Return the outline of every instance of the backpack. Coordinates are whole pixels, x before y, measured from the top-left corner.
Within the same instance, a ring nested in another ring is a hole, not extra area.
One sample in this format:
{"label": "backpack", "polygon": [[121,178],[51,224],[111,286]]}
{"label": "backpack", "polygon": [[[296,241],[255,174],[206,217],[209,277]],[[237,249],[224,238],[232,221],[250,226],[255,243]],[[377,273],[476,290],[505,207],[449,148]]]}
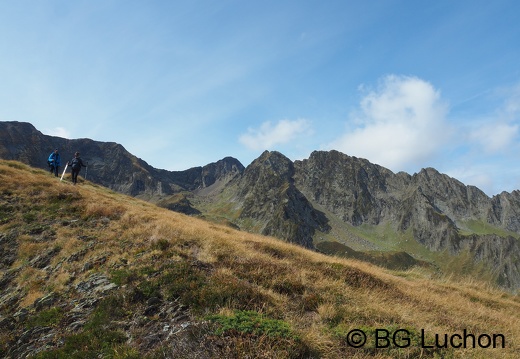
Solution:
{"label": "backpack", "polygon": [[61,159],[60,155],[53,152],[53,153],[50,154],[47,161],[49,167],[60,166]]}
{"label": "backpack", "polygon": [[81,168],[80,162],[77,158],[73,158],[75,159],[72,159],[71,164],[72,169],[76,169],[74,170]]}

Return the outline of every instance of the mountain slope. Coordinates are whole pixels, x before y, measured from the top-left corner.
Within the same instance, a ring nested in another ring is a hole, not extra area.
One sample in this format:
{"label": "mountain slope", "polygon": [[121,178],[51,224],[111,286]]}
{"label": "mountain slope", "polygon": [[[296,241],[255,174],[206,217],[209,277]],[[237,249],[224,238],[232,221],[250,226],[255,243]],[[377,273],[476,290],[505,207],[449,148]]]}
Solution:
{"label": "mountain slope", "polygon": [[[369,253],[353,254],[357,251],[372,250],[406,252],[420,261],[428,261],[445,271],[457,275],[461,266],[453,264],[457,259],[467,261],[466,254],[471,258],[465,265],[477,276],[485,278],[513,291],[520,290],[520,231],[517,226],[520,192],[506,193],[490,198],[475,187],[468,186],[431,168],[423,169],[418,174],[394,173],[366,160],[348,156],[336,151],[317,151],[312,153],[309,159],[293,162],[278,152],[266,151],[246,168],[242,175],[227,183],[220,191],[227,194],[221,197],[214,196],[207,200],[213,204],[197,202],[195,206],[203,213],[210,211],[228,213],[227,219],[242,229],[275,236],[311,248],[327,248],[326,253],[351,256],[355,258],[385,258],[385,255],[373,255]],[[235,214],[229,217],[228,204],[232,202]]]}
{"label": "mountain slope", "polygon": [[372,251],[407,254],[413,257],[416,263],[428,262],[443,272],[457,275],[462,271],[491,281],[514,292],[520,290],[520,191],[504,192],[490,198],[474,186],[468,186],[431,168],[426,168],[415,174],[397,173],[359,158],[349,156],[336,151],[315,151],[306,159],[294,162],[276,151],[266,151],[246,168],[236,159],[228,157],[214,163],[181,171],[169,171],[156,169],[129,153],[119,144],[98,142],[86,139],[69,140],[43,135],[30,124],[13,122],[0,122],[0,158],[22,161],[36,167],[44,167],[48,153],[58,146],[66,159],[79,149],[90,162],[88,178],[94,182],[120,192],[144,199],[168,209],[209,219],[251,232],[274,236],[308,248],[319,248],[329,254],[367,258],[372,262],[381,259],[381,265],[386,265],[388,253],[366,253]]}
{"label": "mountain slope", "polygon": [[[112,192],[89,182],[82,182],[76,186],[58,180],[43,171],[13,161],[0,161],[0,355],[4,357],[68,358],[72,357],[161,358],[167,357],[210,358],[274,357],[279,358],[393,358],[398,357],[515,358],[520,348],[520,298],[475,281],[453,281],[442,278],[434,279],[428,270],[388,271],[360,262],[330,257],[268,237],[250,234],[163,209],[144,201]],[[356,328],[367,335],[366,345],[358,348],[352,346],[359,337],[350,336]],[[376,336],[399,331],[395,342],[376,341]],[[438,348],[445,341],[444,334],[454,338],[447,348]],[[462,334],[476,337],[460,347]],[[442,343],[435,343],[436,334]]]}
{"label": "mountain slope", "polygon": [[46,168],[48,155],[57,147],[60,151],[63,163],[71,159],[76,151],[82,152],[82,158],[89,162],[88,173],[89,180],[121,193],[127,194],[155,202],[165,197],[181,191],[192,191],[198,188],[209,186],[218,180],[226,180],[243,171],[244,167],[239,161],[231,157],[227,157],[215,163],[182,171],[168,171],[153,168],[144,161],[129,153],[122,145],[111,142],[101,142],[88,139],[67,139],[45,135],[28,123],[16,122],[0,122],[0,158],[8,160],[16,160],[30,165],[37,168]]}

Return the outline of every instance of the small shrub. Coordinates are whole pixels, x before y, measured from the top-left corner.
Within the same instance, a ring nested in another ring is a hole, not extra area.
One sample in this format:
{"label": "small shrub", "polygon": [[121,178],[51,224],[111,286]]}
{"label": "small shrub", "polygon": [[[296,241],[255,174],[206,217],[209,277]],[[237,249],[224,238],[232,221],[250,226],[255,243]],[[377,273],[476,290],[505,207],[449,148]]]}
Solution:
{"label": "small shrub", "polygon": [[27,212],[22,215],[23,220],[27,223],[31,223],[37,220],[37,214],[34,212]]}
{"label": "small shrub", "polygon": [[228,333],[236,332],[244,334],[252,334],[257,336],[261,336],[265,335],[269,337],[288,338],[298,339],[297,335],[292,331],[288,323],[281,320],[267,318],[257,312],[251,311],[246,311],[236,310],[232,316],[214,315],[207,318],[218,325],[215,333],[218,335],[222,335]]}
{"label": "small shrub", "polygon": [[336,326],[345,321],[351,315],[349,312],[349,306],[345,305],[338,305],[330,303],[326,303],[318,306],[318,311],[324,323],[325,323],[331,328]]}
{"label": "small shrub", "polygon": [[124,284],[129,284],[138,279],[138,277],[136,273],[132,271],[126,270],[115,270],[111,272],[111,281],[119,286],[126,285]]}
{"label": "small shrub", "polygon": [[218,315],[209,316],[208,319],[216,325],[215,334],[221,337],[226,337],[223,343],[222,352],[223,356],[240,358],[245,357],[249,357],[253,352],[255,357],[268,358],[278,358],[285,359],[314,357],[311,353],[310,347],[304,342],[300,338],[291,328],[287,322],[268,318],[255,311],[243,311],[237,310],[232,316]]}
{"label": "small shrub", "polygon": [[151,245],[152,249],[156,249],[162,251],[166,251],[170,246],[170,242],[166,239],[162,238],[160,239],[154,240]]}
{"label": "small shrub", "polygon": [[279,279],[275,279],[272,285],[272,289],[277,292],[281,294],[292,295],[299,295],[303,294],[305,290],[305,286],[302,282],[298,280],[294,280],[294,279],[290,277]]}
{"label": "small shrub", "polygon": [[243,309],[258,308],[264,306],[270,299],[262,294],[252,285],[248,282],[231,275],[223,273],[208,273],[202,269],[185,261],[181,261],[170,267],[159,279],[161,287],[167,299],[171,300],[179,297],[183,304],[189,306],[193,311],[197,312],[212,311],[218,308],[226,306],[233,308]]}
{"label": "small shrub", "polygon": [[110,296],[101,301],[98,306],[94,311],[91,317],[89,322],[85,326],[86,329],[94,329],[99,326],[103,326],[109,323],[113,320],[116,320],[124,316],[124,298],[117,296]]}
{"label": "small shrub", "polygon": [[238,309],[255,309],[263,307],[270,302],[270,298],[260,292],[258,288],[245,281],[228,274],[222,273],[218,273],[209,277],[207,285],[203,286],[199,292],[199,299],[200,309],[213,310],[223,307],[228,307]]}
{"label": "small shrub", "polygon": [[35,357],[37,359],[58,359],[81,358],[115,358],[116,354],[115,349],[121,347],[126,340],[126,336],[121,332],[106,330],[97,332],[88,331],[66,337],[63,346],[57,349],[38,353]]}
{"label": "small shrub", "polygon": [[206,275],[198,268],[193,266],[189,263],[184,261],[180,261],[168,267],[165,273],[160,277],[159,282],[165,289],[166,297],[169,299],[181,298],[182,302],[187,305],[197,305],[199,302],[199,291],[206,282]]}
{"label": "small shrub", "polygon": [[40,312],[36,315],[28,319],[27,325],[29,328],[54,326],[58,324],[63,317],[63,309],[55,307]]}
{"label": "small shrub", "polygon": [[158,284],[153,282],[154,281],[148,281],[144,280],[139,284],[137,288],[142,294],[145,300],[153,297],[161,297],[160,290],[160,288]]}

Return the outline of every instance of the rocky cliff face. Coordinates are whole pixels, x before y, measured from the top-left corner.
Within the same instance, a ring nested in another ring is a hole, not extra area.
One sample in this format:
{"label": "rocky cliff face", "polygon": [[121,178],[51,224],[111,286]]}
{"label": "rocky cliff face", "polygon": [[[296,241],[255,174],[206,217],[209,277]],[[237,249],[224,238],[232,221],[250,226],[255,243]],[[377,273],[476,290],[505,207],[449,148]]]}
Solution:
{"label": "rocky cliff face", "polygon": [[516,190],[511,193],[505,192],[493,197],[490,202],[486,204],[487,209],[486,213],[488,222],[496,226],[499,226],[507,230],[514,232],[520,232],[520,190]]}
{"label": "rocky cliff face", "polygon": [[516,289],[520,289],[520,240],[511,236],[503,237],[496,235],[472,235],[461,237],[459,242],[460,248],[466,250],[471,253],[477,262],[483,263],[487,263],[495,275],[497,284],[505,288]]}
{"label": "rocky cliff face", "polygon": [[294,181],[294,165],[288,158],[277,152],[270,152],[266,151],[248,167],[238,182],[237,199],[243,203],[240,218],[253,218],[263,223],[261,233],[278,237],[294,242],[309,248],[313,248],[312,238],[316,230],[325,231],[329,228],[327,223],[328,221],[324,214],[314,209],[307,199],[296,187]]}
{"label": "rocky cliff face", "polygon": [[[297,185],[315,201],[348,222],[356,226],[364,223],[377,224],[388,222],[398,231],[404,232],[411,228],[414,239],[433,251],[447,251],[452,254],[457,254],[467,250],[473,257],[475,261],[487,263],[493,270],[499,284],[509,288],[520,288],[520,247],[518,222],[520,218],[519,208],[519,191],[505,192],[490,198],[474,186],[468,186],[431,168],[424,169],[412,176],[402,173],[395,174],[383,168],[365,161],[332,151],[312,154],[309,160],[305,160],[297,164]],[[516,235],[478,234],[465,235],[462,231],[471,222],[493,226]]]}
{"label": "rocky cliff face", "polygon": [[[332,230],[340,233],[344,228],[339,223],[359,228],[363,226],[389,226],[398,237],[410,232],[414,240],[432,251],[446,251],[452,255],[468,251],[476,262],[486,263],[492,268],[499,283],[509,288],[520,288],[520,191],[504,192],[491,198],[474,186],[468,186],[431,168],[426,168],[415,174],[396,173],[363,159],[349,156],[336,151],[315,151],[305,160],[293,162],[280,153],[266,151],[246,168],[236,159],[229,157],[208,165],[175,172],[156,169],[129,153],[119,144],[98,142],[87,139],[69,140],[43,135],[30,124],[7,122],[0,122],[0,157],[24,162],[37,167],[45,167],[48,154],[56,147],[61,148],[62,158],[67,159],[78,149],[89,162],[89,180],[118,191],[159,203],[165,207],[189,214],[204,214],[203,209],[193,207],[191,199],[204,196],[204,201],[213,203],[213,212],[223,211],[230,203],[220,203],[218,193],[226,192],[236,210],[236,226],[248,219],[254,220],[259,233],[270,235],[313,249],[317,237]],[[352,233],[342,233],[342,237],[348,238]]]}
{"label": "rocky cliff face", "polygon": [[386,218],[392,217],[393,209],[398,203],[394,193],[396,188],[402,188],[409,180],[409,176],[401,175],[397,176],[385,168],[372,164],[366,160],[348,156],[336,151],[326,152],[316,152],[312,153],[308,160],[296,161],[295,165],[296,171],[295,177],[296,185],[313,201],[324,207],[345,221],[354,225],[359,225],[363,223],[378,224]]}
{"label": "rocky cliff face", "polygon": [[[313,152],[308,160],[296,161],[296,185],[310,198],[351,224],[356,225],[367,223],[376,225],[386,221],[392,221],[396,228],[404,230],[414,223],[435,221],[437,225],[446,220],[454,226],[458,223],[473,219],[479,219],[512,231],[517,231],[515,218],[518,195],[505,193],[498,197],[491,199],[476,187],[468,186],[431,168],[424,169],[412,176],[402,172],[395,174],[387,169],[373,164],[363,159],[348,156],[335,151],[328,152]],[[446,219],[434,217],[436,214],[445,215]]]}

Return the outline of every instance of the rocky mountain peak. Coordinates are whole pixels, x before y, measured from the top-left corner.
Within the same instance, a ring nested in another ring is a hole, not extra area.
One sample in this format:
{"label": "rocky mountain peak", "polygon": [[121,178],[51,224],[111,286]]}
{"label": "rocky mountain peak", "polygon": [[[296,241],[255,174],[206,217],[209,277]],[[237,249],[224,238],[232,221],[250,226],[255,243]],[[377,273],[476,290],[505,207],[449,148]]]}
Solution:
{"label": "rocky mountain peak", "polygon": [[226,157],[216,162],[206,165],[201,170],[202,187],[208,187],[218,181],[223,180],[228,180],[238,175],[242,174],[245,168],[238,160],[232,157]]}
{"label": "rocky mountain peak", "polygon": [[294,163],[281,153],[274,151],[265,151],[260,157],[252,162],[245,170],[243,175],[238,184],[238,192],[243,204],[240,218],[252,218],[263,223],[261,233],[282,238],[309,248],[313,248],[312,239],[316,229],[327,230],[328,226],[326,217],[320,212],[314,209],[305,196],[294,185]]}
{"label": "rocky mountain peak", "polygon": [[264,151],[259,158],[253,161],[249,167],[249,172],[254,171],[254,169],[258,169],[260,171],[265,171],[281,178],[287,179],[291,178],[294,173],[294,167],[292,161],[284,155],[279,152],[275,151]]}

